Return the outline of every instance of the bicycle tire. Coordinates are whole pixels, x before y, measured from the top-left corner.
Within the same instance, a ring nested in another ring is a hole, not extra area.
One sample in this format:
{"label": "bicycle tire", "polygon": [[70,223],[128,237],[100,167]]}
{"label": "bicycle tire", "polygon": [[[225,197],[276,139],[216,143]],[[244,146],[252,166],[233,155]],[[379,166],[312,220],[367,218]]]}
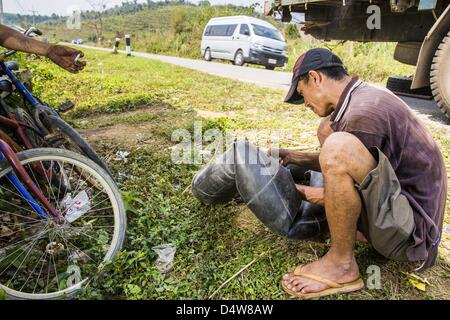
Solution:
{"label": "bicycle tire", "polygon": [[[96,181],[95,187],[102,186],[105,190],[106,197],[111,201],[111,207],[114,212],[114,228],[110,245],[107,250],[102,247],[102,251],[107,253],[100,253],[102,259],[96,270],[100,272],[105,262],[112,260],[115,255],[121,248],[125,240],[126,226],[126,215],[124,205],[119,191],[114,181],[110,176],[106,174],[105,170],[88,158],[79,154],[69,150],[50,148],[38,148],[16,153],[22,164],[31,168],[35,162],[49,161],[72,164],[72,169],[77,166],[88,173],[90,179],[95,177]],[[3,289],[6,294],[7,299],[60,299],[61,297],[72,298],[74,294],[91,280],[90,272],[88,278],[84,279],[75,285],[56,292],[48,293],[32,293],[22,292],[8,287],[0,283],[0,289]],[[6,158],[0,162],[0,182],[12,170]],[[82,231],[76,231],[78,227],[74,226],[74,232],[82,233]],[[0,247],[0,252],[5,252],[5,247]],[[44,237],[40,235],[35,238],[40,240]],[[50,241],[57,240],[56,236],[53,240],[49,234]],[[15,276],[17,272],[22,266],[23,261],[14,275]],[[23,272],[26,274],[33,274],[35,269],[30,273]],[[38,260],[40,264],[42,256]],[[55,269],[55,275],[59,274]],[[44,259],[48,256],[46,252]],[[45,222],[46,226],[50,224]],[[58,227],[55,223],[55,229]],[[90,212],[98,211],[98,209]],[[58,283],[58,275],[56,278]],[[5,269],[0,274],[1,276]],[[78,183],[76,190],[78,190]],[[56,269],[56,262],[54,263]],[[39,277],[36,282],[38,283]],[[72,240],[72,238],[66,238]]]}
{"label": "bicycle tire", "polygon": [[[113,176],[107,165],[105,163],[88,142],[74,129],[60,117],[51,115],[47,115],[44,119],[45,126],[50,129],[50,135],[60,132],[62,134],[71,141],[74,145],[67,149],[77,152],[86,156],[97,164],[101,167],[112,177]],[[50,142],[51,146],[58,148],[61,146],[60,141],[56,144]]]}

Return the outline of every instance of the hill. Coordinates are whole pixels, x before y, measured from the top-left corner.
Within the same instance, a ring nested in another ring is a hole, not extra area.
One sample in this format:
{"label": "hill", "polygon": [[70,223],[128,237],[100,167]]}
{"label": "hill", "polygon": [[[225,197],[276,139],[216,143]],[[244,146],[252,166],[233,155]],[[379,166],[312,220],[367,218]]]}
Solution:
{"label": "hill", "polygon": [[[139,51],[200,59],[200,44],[203,30],[208,20],[213,17],[236,15],[247,15],[267,20],[278,28],[284,33],[288,43],[289,62],[285,70],[291,70],[296,59],[301,53],[310,48],[319,46],[329,48],[336,52],[341,57],[351,73],[356,74],[369,81],[381,83],[385,83],[389,75],[410,75],[414,73],[414,68],[397,62],[392,58],[396,43],[367,43],[347,42],[343,43],[335,41],[326,42],[302,40],[296,26],[291,24],[284,24],[269,17],[265,17],[255,11],[255,7],[241,7],[229,5],[223,6],[212,6],[208,5],[196,6],[189,4],[184,4],[179,1],[157,4],[153,3],[152,6],[142,5],[138,7],[130,7],[130,2],[107,11],[100,15],[94,12],[83,12],[80,30],[68,29],[64,21],[49,21],[39,24],[45,35],[56,41],[70,41],[77,38],[88,40],[93,44],[105,47],[113,47],[115,37],[130,33],[133,51]],[[122,40],[121,47],[125,45]]]}

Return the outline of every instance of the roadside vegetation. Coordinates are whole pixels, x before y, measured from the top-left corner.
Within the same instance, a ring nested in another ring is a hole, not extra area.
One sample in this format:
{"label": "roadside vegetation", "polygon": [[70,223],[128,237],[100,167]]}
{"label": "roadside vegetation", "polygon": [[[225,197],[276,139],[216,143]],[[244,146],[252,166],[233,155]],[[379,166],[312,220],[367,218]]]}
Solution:
{"label": "roadside vegetation", "polygon": [[288,44],[288,51],[289,61],[285,69],[277,68],[276,70],[291,71],[298,56],[310,48],[315,47],[326,47],[337,53],[348,67],[350,73],[355,74],[368,81],[385,84],[389,76],[395,75],[408,76],[414,74],[414,68],[392,60],[395,43],[367,43],[331,41],[327,42],[302,39],[296,26],[292,24],[285,24],[263,15],[255,11],[255,7],[241,7],[230,5],[215,6],[205,5],[198,6],[183,4],[178,1],[158,4],[154,4],[150,7],[139,5],[134,6],[130,3],[104,13],[102,19],[102,28],[101,37],[97,37],[93,22],[92,14],[88,13],[82,16],[81,30],[68,30],[64,19],[56,23],[52,20],[47,23],[39,24],[46,36],[53,41],[64,41],[69,42],[73,39],[81,38],[85,41],[90,40],[87,44],[112,48],[114,44],[114,38],[118,35],[122,37],[121,50],[125,46],[123,38],[124,34],[131,34],[132,50],[160,54],[202,59],[200,52],[200,44],[204,28],[210,18],[222,16],[241,15],[247,15],[266,20],[273,24],[284,34]]}
{"label": "roadside vegetation", "polygon": [[[284,92],[233,81],[151,60],[84,49],[87,68],[77,75],[69,74],[43,59],[27,59],[27,65],[33,72],[34,91],[54,106],[70,98],[78,106],[65,118],[81,131],[103,156],[116,176],[127,205],[128,226],[126,243],[114,261],[107,265],[103,275],[95,278],[79,295],[79,299],[207,299],[288,299],[281,289],[280,280],[282,273],[298,264],[314,260],[326,253],[329,244],[327,239],[319,242],[287,240],[270,232],[241,204],[229,204],[217,206],[202,206],[191,193],[189,187],[192,177],[202,164],[174,164],[171,160],[172,149],[178,142],[171,139],[173,130],[182,128],[193,134],[195,120],[202,121],[204,129],[215,128],[233,136],[250,136],[249,140],[262,146],[276,134],[282,146],[312,151],[319,149],[315,133],[319,120],[312,112],[300,106],[293,106],[282,103]],[[365,290],[347,295],[332,296],[324,299],[449,299],[450,275],[450,201],[448,206],[439,258],[435,267],[424,274],[428,281],[424,291],[418,290],[407,277],[413,265],[385,260],[365,244],[358,244],[356,250],[361,273],[365,281],[371,274],[366,272],[369,266],[376,265],[381,269],[381,289]],[[172,272],[161,274],[155,266],[156,255],[152,247],[169,243],[177,246]],[[427,124],[444,153],[446,165],[450,169],[450,143],[448,127]],[[360,68],[355,59],[350,66],[351,71]],[[386,65],[382,57],[373,64]],[[116,155],[118,151],[130,153],[125,157]],[[380,50],[378,58],[384,56]]]}

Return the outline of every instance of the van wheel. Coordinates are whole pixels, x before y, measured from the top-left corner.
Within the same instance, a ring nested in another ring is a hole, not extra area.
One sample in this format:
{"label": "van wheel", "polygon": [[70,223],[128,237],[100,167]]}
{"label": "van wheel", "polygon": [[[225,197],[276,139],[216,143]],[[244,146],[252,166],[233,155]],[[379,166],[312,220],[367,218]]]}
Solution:
{"label": "van wheel", "polygon": [[210,48],[207,48],[205,51],[204,56],[204,60],[209,61],[211,61],[211,53]]}
{"label": "van wheel", "polygon": [[275,66],[266,66],[264,67],[268,70],[274,70],[275,68]]}
{"label": "van wheel", "polygon": [[430,84],[434,98],[437,104],[447,117],[450,118],[450,72],[449,74],[450,66],[450,31],[443,39],[436,52],[432,62],[430,74]]}
{"label": "van wheel", "polygon": [[235,56],[234,61],[233,60],[234,65],[242,66],[244,63],[244,56],[242,50],[238,50]]}

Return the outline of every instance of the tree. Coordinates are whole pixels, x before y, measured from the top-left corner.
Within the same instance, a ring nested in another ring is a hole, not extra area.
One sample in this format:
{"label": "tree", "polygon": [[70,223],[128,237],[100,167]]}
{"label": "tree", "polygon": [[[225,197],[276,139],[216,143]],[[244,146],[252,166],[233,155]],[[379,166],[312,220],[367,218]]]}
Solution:
{"label": "tree", "polygon": [[105,13],[108,1],[104,0],[100,0],[94,1],[90,0],[92,1],[88,1],[88,2],[92,8],[92,11],[88,11],[87,10],[86,15],[89,20],[88,25],[94,28],[97,42],[98,43],[100,44],[102,40],[103,30],[103,17]]}

